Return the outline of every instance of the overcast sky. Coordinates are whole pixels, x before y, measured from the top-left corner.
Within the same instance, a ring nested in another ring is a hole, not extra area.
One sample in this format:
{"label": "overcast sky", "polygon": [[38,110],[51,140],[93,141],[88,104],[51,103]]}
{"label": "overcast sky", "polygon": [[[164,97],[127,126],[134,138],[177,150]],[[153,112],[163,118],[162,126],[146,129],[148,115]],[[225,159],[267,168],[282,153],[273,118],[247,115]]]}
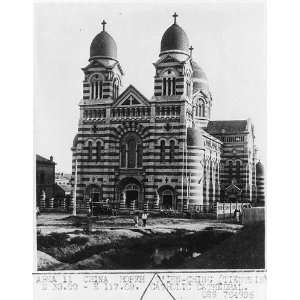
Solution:
{"label": "overcast sky", "polygon": [[114,38],[118,46],[118,57],[124,71],[123,90],[131,83],[149,99],[153,94],[153,86],[154,68],[152,64],[158,58],[161,38],[164,32],[173,22],[172,14],[176,11],[179,15],[177,22],[185,30],[194,49],[193,57],[203,69],[207,75],[213,98],[212,120],[244,119],[251,118],[254,124],[256,133],[256,142],[260,150],[261,161],[266,162],[266,71],[265,26],[265,8],[263,2],[248,1],[230,2],[213,1],[195,4],[152,4],[66,4],[58,3],[38,4],[35,8],[35,52],[34,56],[35,66],[35,148],[37,153],[45,157],[54,156],[57,171],[71,172],[71,151],[72,141],[77,130],[79,114],[78,104],[82,96],[82,87],[83,73],[80,69],[88,64],[90,44],[95,35],[101,31],[101,22],[104,18],[107,22],[106,29]]}

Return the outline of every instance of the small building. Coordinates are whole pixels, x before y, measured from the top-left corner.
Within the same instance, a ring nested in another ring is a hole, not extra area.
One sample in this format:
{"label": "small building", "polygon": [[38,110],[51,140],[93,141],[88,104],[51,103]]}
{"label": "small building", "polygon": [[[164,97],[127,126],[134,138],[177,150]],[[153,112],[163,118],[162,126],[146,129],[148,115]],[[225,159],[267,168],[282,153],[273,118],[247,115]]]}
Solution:
{"label": "small building", "polygon": [[56,172],[55,175],[55,183],[59,185],[62,185],[71,186],[71,174],[64,173],[60,172]]}
{"label": "small building", "polygon": [[71,207],[71,194],[70,175],[66,174],[59,173],[55,173],[55,166],[56,164],[53,160],[53,155],[48,159],[39,155],[36,155],[36,204],[39,208],[41,212],[68,212]]}
{"label": "small building", "polygon": [[71,207],[71,193],[72,189],[71,185],[57,184],[55,184],[54,189],[54,193],[53,210],[57,211],[66,212],[70,211]]}
{"label": "small building", "polygon": [[36,205],[42,210],[46,208],[51,208],[51,201],[54,197],[55,174],[55,163],[53,160],[53,156],[50,156],[50,159],[48,159],[39,155],[36,155]]}

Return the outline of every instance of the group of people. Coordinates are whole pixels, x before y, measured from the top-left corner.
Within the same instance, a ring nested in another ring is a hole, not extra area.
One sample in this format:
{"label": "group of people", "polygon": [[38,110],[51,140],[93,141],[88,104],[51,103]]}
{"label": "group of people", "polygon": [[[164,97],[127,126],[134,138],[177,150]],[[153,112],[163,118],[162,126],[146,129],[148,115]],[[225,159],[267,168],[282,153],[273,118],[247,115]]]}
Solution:
{"label": "group of people", "polygon": [[[147,220],[148,216],[148,213],[144,212],[143,212],[141,216],[142,222],[142,226],[145,227],[146,225]],[[139,225],[139,215],[137,214],[135,214],[133,218],[135,226],[136,227],[140,226]]]}

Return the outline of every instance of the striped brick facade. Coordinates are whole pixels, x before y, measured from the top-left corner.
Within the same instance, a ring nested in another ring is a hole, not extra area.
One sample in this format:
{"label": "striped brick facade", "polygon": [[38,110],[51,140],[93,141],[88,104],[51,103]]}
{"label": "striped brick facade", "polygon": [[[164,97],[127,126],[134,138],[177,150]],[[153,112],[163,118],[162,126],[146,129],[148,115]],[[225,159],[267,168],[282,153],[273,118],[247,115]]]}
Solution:
{"label": "striped brick facade", "polygon": [[242,197],[248,201],[253,201],[256,190],[254,142],[254,136],[250,121],[232,121],[234,126],[228,131],[228,125],[221,121],[210,121],[212,98],[208,87],[207,80],[199,66],[193,61],[191,56],[183,52],[178,53],[174,50],[161,52],[159,59],[155,62],[154,91],[152,99],[148,99],[131,85],[119,95],[119,89],[122,84],[123,71],[117,59],[90,58],[90,64],[84,68],[83,97],[79,104],[80,112],[78,131],[73,143],[72,151],[73,155],[72,164],[73,186],[74,188],[75,162],[77,166],[76,206],[78,211],[88,211],[90,201],[100,202],[107,201],[113,207],[121,209],[173,209],[181,211],[191,210],[212,211],[217,201],[233,200],[225,197],[225,190],[233,184],[242,190]]}

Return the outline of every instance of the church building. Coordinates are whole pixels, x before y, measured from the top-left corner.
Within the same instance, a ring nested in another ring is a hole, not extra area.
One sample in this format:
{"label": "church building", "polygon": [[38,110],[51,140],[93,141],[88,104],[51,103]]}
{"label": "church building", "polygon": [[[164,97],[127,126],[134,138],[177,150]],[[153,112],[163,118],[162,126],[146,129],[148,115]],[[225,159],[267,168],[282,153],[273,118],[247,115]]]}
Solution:
{"label": "church building", "polygon": [[213,210],[217,202],[264,202],[263,179],[263,165],[257,161],[254,128],[250,119],[244,120],[220,121],[210,120],[213,107],[213,99],[205,73],[193,58],[192,53],[193,49],[186,33],[177,23],[177,16],[175,12],[173,24],[166,30],[161,39],[160,52],[154,64],[153,95],[150,99],[146,97],[135,87],[131,85],[124,89],[122,84],[124,72],[117,54],[117,45],[114,39],[106,30],[106,22],[102,21],[103,29],[91,42],[88,65],[81,69],[84,73],[83,88],[83,96],[79,104],[80,114],[78,130],[73,142],[72,151],[72,182],[77,211],[87,211],[90,202],[106,202],[112,207],[123,209],[172,209],[182,211],[192,210],[209,212]]}

